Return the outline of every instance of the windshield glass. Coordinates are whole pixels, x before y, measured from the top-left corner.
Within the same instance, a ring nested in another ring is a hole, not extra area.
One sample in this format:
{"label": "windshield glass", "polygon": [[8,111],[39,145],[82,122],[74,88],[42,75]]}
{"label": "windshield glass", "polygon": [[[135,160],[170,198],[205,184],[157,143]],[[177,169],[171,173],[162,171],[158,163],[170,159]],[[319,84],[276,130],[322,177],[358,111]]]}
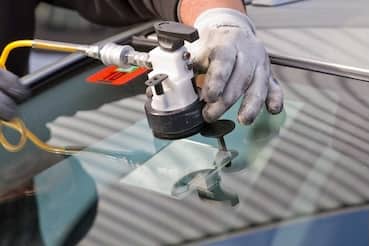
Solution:
{"label": "windshield glass", "polygon": [[[367,56],[369,49],[369,20],[367,17],[367,11],[369,8],[369,2],[365,0],[346,1],[344,0],[314,0],[310,1],[300,1],[280,6],[268,7],[248,5],[248,13],[255,22],[257,33],[267,47],[268,51],[291,56],[318,60],[327,62],[368,69],[369,67],[369,61]],[[278,0],[254,1],[271,3],[284,2]]]}
{"label": "windshield glass", "polygon": [[[104,68],[99,63],[88,62],[60,75],[35,93],[33,97],[18,108],[28,128],[47,143],[59,146],[78,146],[86,149],[72,156],[65,156],[45,153],[29,143],[21,153],[9,153],[0,147],[0,211],[1,241],[13,245],[73,245],[77,243],[84,245],[176,245],[204,242],[211,244],[216,239],[223,239],[236,234],[262,235],[262,239],[250,239],[249,243],[257,245],[285,245],[291,243],[312,242],[307,240],[317,226],[335,224],[330,220],[318,221],[314,218],[335,218],[336,214],[349,214],[367,206],[369,195],[369,83],[300,69],[273,65],[273,72],[284,88],[285,104],[283,112],[278,115],[270,115],[264,110],[250,127],[235,122],[235,129],[224,137],[232,165],[225,165],[220,159],[218,140],[198,134],[188,138],[172,141],[158,139],[153,136],[145,115],[145,76],[140,77],[123,86],[88,83],[87,78]],[[367,53],[346,47],[359,47],[366,49],[366,20],[359,17],[363,10],[355,5],[367,6],[366,1],[357,1],[348,12],[335,1],[323,1],[339,8],[344,17],[334,19],[324,18],[325,24],[313,16],[325,16],[323,12],[311,11],[312,6],[323,10],[321,1],[304,1],[275,8],[249,7],[249,12],[258,27],[258,34],[270,51],[297,57],[302,57],[360,67],[368,67]],[[361,245],[368,245],[368,213],[359,213],[339,225],[340,230],[321,229],[318,239],[325,245],[340,245],[335,243],[347,232]],[[234,121],[239,106],[238,102],[222,118]],[[14,143],[19,136],[7,128],[4,133]],[[295,20],[280,17],[285,15],[295,16]],[[355,12],[359,18],[348,18]],[[294,228],[287,231],[285,224]],[[272,228],[273,234],[264,235]]]}
{"label": "windshield glass", "polygon": [[[289,220],[299,216],[340,209],[345,206],[365,204],[369,196],[367,189],[369,181],[368,158],[369,140],[368,117],[368,97],[369,87],[366,83],[317,73],[274,66],[275,74],[283,82],[286,100],[284,112],[276,116],[263,113],[252,126],[247,127],[237,124],[235,130],[224,138],[228,148],[239,152],[231,167],[221,169],[216,181],[209,173],[192,185],[191,190],[196,192],[173,192],[174,187],[185,176],[197,171],[212,168],[218,147],[216,140],[199,135],[176,141],[155,140],[145,119],[144,108],[145,101],[143,79],[138,79],[129,85],[118,87],[85,83],[86,78],[103,67],[90,65],[62,78],[62,82],[42,92],[21,106],[21,114],[29,128],[49,143],[65,146],[87,146],[91,149],[106,150],[104,154],[91,153],[86,150],[72,157],[65,158],[43,153],[30,144],[21,153],[13,154],[1,150],[2,176],[6,183],[3,187],[3,194],[13,194],[21,183],[31,189],[26,199],[32,199],[37,208],[33,213],[37,215],[40,235],[46,244],[51,245],[62,242],[76,232],[75,227],[86,217],[94,220],[85,226],[84,241],[90,243],[125,240],[145,244],[154,241],[158,243],[177,243],[252,225],[263,225],[278,220]],[[237,109],[237,104],[223,118],[233,119]],[[3,203],[11,204],[15,200],[5,196]],[[24,222],[24,218],[20,218],[18,227]],[[221,188],[211,189],[218,184]],[[34,176],[33,183],[28,179]]]}

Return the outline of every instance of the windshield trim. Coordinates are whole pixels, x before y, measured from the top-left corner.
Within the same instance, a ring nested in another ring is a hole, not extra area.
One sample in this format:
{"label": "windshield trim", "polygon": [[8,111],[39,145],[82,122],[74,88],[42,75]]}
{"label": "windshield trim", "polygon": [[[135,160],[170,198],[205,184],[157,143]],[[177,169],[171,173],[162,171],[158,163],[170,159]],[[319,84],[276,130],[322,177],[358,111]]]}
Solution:
{"label": "windshield trim", "polygon": [[223,241],[227,241],[237,237],[242,236],[251,235],[260,232],[277,228],[279,229],[282,227],[292,225],[298,223],[305,223],[309,221],[312,221],[334,216],[338,216],[344,214],[348,214],[363,211],[369,210],[369,205],[366,203],[347,207],[343,207],[335,209],[324,211],[319,211],[313,214],[302,215],[291,218],[288,218],[284,220],[258,224],[256,225],[251,225],[247,227],[242,227],[237,230],[232,230],[225,232],[218,234],[220,235],[204,237],[190,241],[189,241],[184,244],[188,246],[197,245],[200,243],[204,245],[210,245],[211,243],[215,243]]}
{"label": "windshield trim", "polygon": [[273,53],[269,53],[270,58],[272,64],[300,69],[326,74],[342,77],[367,82],[369,82],[369,70],[350,66],[342,65],[334,63],[326,62],[310,59],[295,57],[286,56],[279,54]]}

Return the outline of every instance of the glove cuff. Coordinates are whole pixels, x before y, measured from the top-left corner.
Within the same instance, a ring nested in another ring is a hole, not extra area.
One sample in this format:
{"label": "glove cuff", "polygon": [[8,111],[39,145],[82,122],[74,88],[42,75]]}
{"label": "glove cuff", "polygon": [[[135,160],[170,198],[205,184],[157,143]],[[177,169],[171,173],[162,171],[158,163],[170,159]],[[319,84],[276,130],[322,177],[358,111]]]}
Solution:
{"label": "glove cuff", "polygon": [[255,27],[251,19],[245,14],[237,10],[226,8],[214,8],[204,12],[199,16],[197,18],[195,22],[194,27],[200,31],[205,28],[217,28],[221,26],[237,26],[243,29],[250,30],[255,34]]}

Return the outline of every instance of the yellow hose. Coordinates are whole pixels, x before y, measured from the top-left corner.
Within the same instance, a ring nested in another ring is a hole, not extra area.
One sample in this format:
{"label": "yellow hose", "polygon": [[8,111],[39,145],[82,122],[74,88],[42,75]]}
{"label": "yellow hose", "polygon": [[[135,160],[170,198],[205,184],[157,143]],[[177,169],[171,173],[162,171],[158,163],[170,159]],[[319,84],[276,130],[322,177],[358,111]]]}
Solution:
{"label": "yellow hose", "polygon": [[[0,126],[2,129],[0,129],[0,142],[7,151],[12,152],[18,152],[22,150],[26,144],[28,139],[32,142],[39,148],[43,150],[48,152],[57,154],[70,155],[75,154],[81,150],[82,148],[74,150],[63,147],[52,146],[45,143],[41,140],[27,128],[22,120],[17,118],[10,121],[4,121],[0,120]],[[3,133],[3,129],[4,126],[12,129],[18,132],[20,136],[20,138],[17,144],[13,144],[9,142],[6,138]]]}
{"label": "yellow hose", "polygon": [[5,69],[6,69],[6,62],[11,51],[14,49],[22,47],[32,47],[33,43],[33,41],[31,40],[18,40],[20,41],[15,41],[10,43],[4,48],[0,57],[0,68]]}
{"label": "yellow hose", "polygon": [[[0,143],[7,151],[12,152],[18,152],[22,150],[25,146],[28,139],[32,142],[39,148],[45,151],[57,154],[70,155],[74,154],[83,149],[81,148],[72,148],[52,146],[47,144],[41,140],[27,128],[22,120],[18,118],[8,121],[0,120]],[[20,40],[13,42],[9,43],[4,49],[0,57],[0,68],[6,69],[6,62],[11,51],[17,48],[26,47],[66,52],[71,52],[82,51],[88,46],[79,45],[57,42],[38,40]],[[14,130],[19,133],[20,137],[18,143],[14,144],[10,143],[7,139],[3,133],[4,127],[10,128]]]}

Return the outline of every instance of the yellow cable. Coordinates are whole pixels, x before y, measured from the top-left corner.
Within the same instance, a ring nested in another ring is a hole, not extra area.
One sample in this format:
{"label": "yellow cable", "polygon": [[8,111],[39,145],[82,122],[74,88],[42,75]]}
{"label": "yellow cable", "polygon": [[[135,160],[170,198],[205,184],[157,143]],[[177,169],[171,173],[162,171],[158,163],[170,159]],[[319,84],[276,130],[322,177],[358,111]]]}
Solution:
{"label": "yellow cable", "polygon": [[3,133],[3,129],[0,129],[0,142],[7,151],[12,152],[17,152],[21,151],[24,147],[28,138],[32,142],[39,148],[45,151],[57,154],[72,155],[83,149],[78,149],[74,150],[70,148],[53,146],[49,145],[45,143],[41,140],[27,128],[22,120],[17,118],[10,121],[0,121],[0,127],[4,128],[4,126],[10,128],[14,130],[20,134],[20,139],[17,144],[13,144],[9,142],[6,138]]}
{"label": "yellow cable", "polygon": [[[27,128],[22,120],[18,118],[8,121],[0,120],[0,143],[7,151],[12,152],[18,152],[22,150],[25,146],[28,139],[32,142],[39,148],[45,151],[57,154],[70,155],[74,154],[83,149],[81,148],[71,148],[52,146],[47,144],[40,139]],[[26,47],[31,47],[40,49],[44,49],[58,51],[71,52],[82,51],[87,47],[82,45],[77,45],[65,43],[39,40],[20,40],[13,42],[9,43],[4,49],[0,57],[0,68],[6,69],[6,62],[11,51],[17,48]],[[20,134],[20,138],[18,143],[14,144],[10,143],[7,139],[3,133],[4,127],[10,128],[14,130]]]}
{"label": "yellow cable", "polygon": [[33,40],[19,40],[10,43],[4,48],[0,57],[0,68],[5,69],[6,69],[6,67],[5,65],[9,55],[12,50],[17,48],[24,47],[32,47],[33,43]]}
{"label": "yellow cable", "polygon": [[39,49],[56,51],[63,52],[67,52],[71,53],[79,51],[84,51],[89,47],[85,45],[74,44],[70,43],[59,42],[43,40],[39,40],[35,39],[37,40],[21,40],[15,41],[10,43],[4,48],[0,57],[0,68],[6,69],[6,62],[11,51],[17,48],[21,48],[28,47]]}

